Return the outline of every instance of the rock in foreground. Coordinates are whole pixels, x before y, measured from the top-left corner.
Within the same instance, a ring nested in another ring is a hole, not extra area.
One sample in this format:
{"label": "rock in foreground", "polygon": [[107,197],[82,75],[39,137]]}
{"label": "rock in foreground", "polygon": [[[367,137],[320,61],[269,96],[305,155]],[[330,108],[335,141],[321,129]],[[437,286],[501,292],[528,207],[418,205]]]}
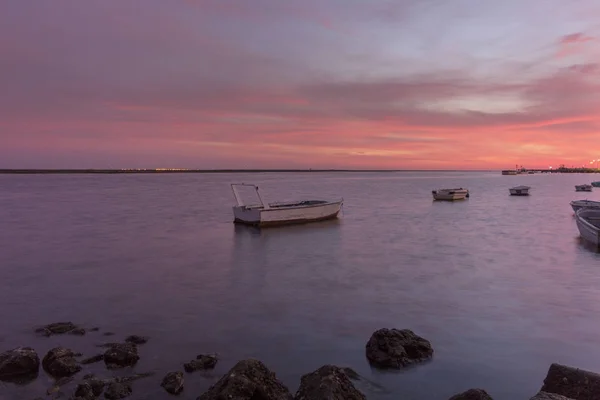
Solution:
{"label": "rock in foreground", "polygon": [[400,369],[406,366],[428,360],[433,356],[433,350],[429,341],[417,335],[410,330],[406,329],[401,330],[384,328],[374,332],[366,345],[366,355],[370,363],[374,366],[379,368]]}
{"label": "rock in foreground", "polygon": [[138,350],[136,345],[132,343],[114,343],[104,352],[104,360],[107,368],[114,369],[135,365],[139,359]]}
{"label": "rock in foreground", "polygon": [[92,376],[90,376],[81,383],[76,387],[75,394],[75,398],[92,399],[101,395],[106,383],[102,380]]}
{"label": "rock in foreground", "polygon": [[122,383],[114,382],[110,383],[104,392],[104,397],[109,400],[116,400],[121,399],[127,397],[132,394],[132,390],[131,385],[127,383]]}
{"label": "rock in foreground", "polygon": [[600,375],[592,372],[559,364],[553,363],[550,367],[540,392],[552,393],[578,400],[596,400],[600,399]]}
{"label": "rock in foreground", "polygon": [[44,336],[48,336],[60,334],[70,333],[78,335],[85,335],[85,329],[81,328],[69,321],[67,322],[58,322],[49,324],[41,328],[36,329],[35,332]]}
{"label": "rock in foreground", "polygon": [[40,361],[36,351],[29,347],[21,347],[0,353],[0,379],[5,380],[32,377],[36,376],[39,371]]}
{"label": "rock in foreground", "polygon": [[166,375],[163,379],[161,385],[168,393],[173,394],[178,394],[182,392],[184,387],[184,383],[183,372],[178,371],[176,372],[171,372]]}
{"label": "rock in foreground", "polygon": [[79,372],[82,368],[75,359],[76,353],[69,349],[61,347],[55,347],[48,352],[42,361],[42,366],[47,373],[56,378],[69,377]]}
{"label": "rock in foreground", "polygon": [[138,345],[144,344],[148,342],[149,338],[145,336],[131,335],[125,339],[125,342],[130,343],[132,343]]}
{"label": "rock in foreground", "polygon": [[201,354],[196,357],[196,359],[184,364],[184,368],[186,372],[190,373],[198,370],[202,370],[211,369],[215,367],[218,361],[217,356],[212,354]]}
{"label": "rock in foreground", "polygon": [[561,395],[550,393],[540,391],[540,392],[530,399],[531,400],[573,400],[575,399],[568,398]]}
{"label": "rock in foreground", "polygon": [[354,386],[348,377],[344,369],[333,365],[325,365],[313,372],[302,376],[300,386],[295,396],[295,400],[366,400],[366,397],[359,391]]}
{"label": "rock in foreground", "polygon": [[474,389],[470,389],[466,391],[453,396],[448,400],[493,400],[492,398],[485,390],[476,388]]}
{"label": "rock in foreground", "polygon": [[247,400],[293,400],[293,397],[289,391],[263,363],[254,359],[249,359],[240,361],[205,393],[198,397],[197,400],[219,400],[224,399]]}

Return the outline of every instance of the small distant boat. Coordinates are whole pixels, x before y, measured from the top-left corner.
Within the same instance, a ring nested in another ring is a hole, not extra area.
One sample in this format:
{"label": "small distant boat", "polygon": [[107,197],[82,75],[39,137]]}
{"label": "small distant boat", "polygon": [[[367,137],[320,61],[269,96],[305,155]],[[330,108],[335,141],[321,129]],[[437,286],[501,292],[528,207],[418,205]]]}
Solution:
{"label": "small distant boat", "polygon": [[[328,220],[337,218],[343,204],[343,199],[334,201],[320,200],[305,200],[290,202],[264,203],[256,185],[240,183],[242,184],[231,184],[232,189],[237,205],[233,206],[234,222],[249,225],[262,227],[297,224]],[[244,203],[237,189],[241,186],[254,187],[260,204],[248,205]]]}
{"label": "small distant boat", "polygon": [[600,181],[595,181],[590,183],[592,184],[591,185],[594,187],[600,187]]}
{"label": "small distant boat", "polygon": [[443,200],[448,201],[461,200],[469,197],[469,190],[462,188],[454,188],[452,189],[444,189],[432,190],[432,193],[434,200]]}
{"label": "small distant boat", "polygon": [[593,244],[597,247],[600,247],[600,210],[592,209],[582,209],[576,212],[576,221],[578,229],[582,238],[587,241]]}
{"label": "small distant boat", "polygon": [[509,189],[510,195],[517,196],[527,196],[529,195],[529,191],[532,187],[521,185],[523,186],[517,186]]}
{"label": "small distant boat", "polygon": [[570,202],[570,204],[574,212],[576,212],[581,209],[585,208],[592,209],[596,209],[600,210],[600,201],[584,200],[575,200]]}
{"label": "small distant boat", "polygon": [[517,170],[502,170],[502,175],[517,175]]}
{"label": "small distant boat", "polygon": [[575,187],[576,191],[581,192],[591,192],[592,190],[592,185],[588,184],[583,184],[581,185],[575,185]]}

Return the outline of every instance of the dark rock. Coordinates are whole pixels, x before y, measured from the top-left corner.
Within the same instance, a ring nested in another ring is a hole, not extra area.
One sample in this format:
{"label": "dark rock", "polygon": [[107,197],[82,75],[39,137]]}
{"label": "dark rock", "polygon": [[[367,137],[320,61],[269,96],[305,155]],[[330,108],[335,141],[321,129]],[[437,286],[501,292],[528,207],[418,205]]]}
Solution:
{"label": "dark rock", "polygon": [[595,400],[600,399],[600,375],[592,372],[563,365],[554,363],[550,367],[541,390],[543,392],[556,394],[578,400]]}
{"label": "dark rock", "polygon": [[98,378],[92,376],[87,378],[81,383],[77,387],[75,391],[75,396],[87,399],[90,398],[92,399],[100,395],[104,389],[105,383],[104,381]]}
{"label": "dark rock", "polygon": [[104,343],[96,345],[96,347],[105,348],[107,348],[119,345],[123,343],[113,342],[106,342],[108,343]]}
{"label": "dark rock", "polygon": [[89,364],[101,361],[104,359],[104,354],[99,354],[85,359],[81,361],[81,364]]}
{"label": "dark rock", "polygon": [[76,328],[68,332],[68,334],[81,336],[85,335],[86,332],[84,328]]}
{"label": "dark rock", "polygon": [[556,394],[539,391],[534,397],[530,398],[530,400],[575,400],[564,396]]}
{"label": "dark rock", "polygon": [[196,357],[196,359],[184,364],[184,368],[186,372],[190,373],[198,370],[213,369],[217,363],[218,359],[216,355],[210,354],[205,355],[201,354]]}
{"label": "dark rock", "polygon": [[41,328],[36,329],[35,332],[41,334],[45,336],[50,336],[54,334],[62,334],[67,333],[76,329],[80,329],[76,325],[71,322],[55,322],[57,323],[52,323],[45,326]]}
{"label": "dark rock", "polygon": [[96,332],[100,330],[100,328],[98,327],[94,327],[89,330],[91,332]]}
{"label": "dark rock", "polygon": [[240,360],[233,368],[213,385],[209,389],[209,390],[197,398],[197,400],[219,400],[224,399],[247,400],[293,400],[293,397],[289,391],[263,363],[254,359]]}
{"label": "dark rock", "polygon": [[176,395],[182,392],[184,387],[184,381],[183,372],[176,371],[178,372],[170,372],[162,379],[161,385],[168,393]]}
{"label": "dark rock", "polygon": [[136,344],[137,345],[145,344],[149,339],[148,337],[135,335],[129,335],[125,340],[125,342],[132,343]]}
{"label": "dark rock", "polygon": [[358,380],[360,379],[360,375],[355,371],[351,368],[347,367],[343,367],[342,369],[343,371],[348,377],[349,378],[353,380]]}
{"label": "dark rock", "polygon": [[417,335],[410,330],[406,329],[401,330],[384,328],[373,333],[366,345],[366,355],[370,363],[374,366],[380,368],[400,369],[406,366],[428,360],[433,356],[433,350],[429,341]]}
{"label": "dark rock", "polygon": [[0,380],[6,380],[23,378],[36,376],[39,372],[40,360],[35,350],[29,347],[20,347],[0,353]]}
{"label": "dark rock", "polygon": [[136,364],[139,359],[138,350],[136,345],[132,343],[122,343],[118,344],[115,344],[107,349],[104,354],[104,361],[108,369],[113,369],[120,368],[128,366],[132,366]]}
{"label": "dark rock", "polygon": [[344,369],[333,365],[325,365],[313,372],[302,376],[300,386],[294,398],[296,400],[366,400],[366,397],[359,391],[354,386],[348,377]]}
{"label": "dark rock", "polygon": [[474,389],[470,389],[464,392],[452,396],[449,400],[493,400],[492,398],[485,390],[476,388]]}
{"label": "dark rock", "polygon": [[116,334],[112,332],[111,332],[105,332],[104,331],[103,336],[112,336]]}
{"label": "dark rock", "polygon": [[109,400],[116,400],[121,399],[127,397],[132,394],[132,389],[130,384],[124,383],[112,382],[107,387],[104,392],[104,397]]}
{"label": "dark rock", "polygon": [[42,360],[42,366],[47,373],[56,378],[72,376],[83,369],[74,358],[75,353],[69,349],[61,347],[57,347],[50,350]]}
{"label": "dark rock", "polygon": [[113,381],[119,383],[127,383],[132,382],[139,379],[152,376],[156,373],[154,372],[147,372],[145,373],[140,373],[129,376],[121,377],[114,378]]}

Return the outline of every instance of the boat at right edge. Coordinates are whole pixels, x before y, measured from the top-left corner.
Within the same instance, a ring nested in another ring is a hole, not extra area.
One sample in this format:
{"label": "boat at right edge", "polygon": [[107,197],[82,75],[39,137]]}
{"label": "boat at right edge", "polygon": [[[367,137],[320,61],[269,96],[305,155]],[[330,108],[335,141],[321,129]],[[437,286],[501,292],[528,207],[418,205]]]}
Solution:
{"label": "boat at right edge", "polygon": [[600,210],[596,209],[581,209],[575,213],[576,223],[581,237],[588,242],[596,246],[596,248],[600,247]]}

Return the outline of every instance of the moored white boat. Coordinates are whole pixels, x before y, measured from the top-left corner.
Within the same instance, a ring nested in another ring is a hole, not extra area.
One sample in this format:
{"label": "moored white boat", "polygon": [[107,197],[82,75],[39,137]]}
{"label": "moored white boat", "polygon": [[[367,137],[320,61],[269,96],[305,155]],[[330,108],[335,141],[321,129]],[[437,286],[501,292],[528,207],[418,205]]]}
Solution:
{"label": "moored white boat", "polygon": [[[264,203],[256,185],[255,184],[231,184],[232,189],[237,205],[233,206],[234,218],[234,222],[249,225],[257,226],[261,227],[296,224],[320,221],[337,218],[343,204],[343,199],[333,201],[321,200],[305,200],[290,202]],[[245,204],[236,188],[240,186],[254,187],[260,204]]]}
{"label": "moored white boat", "polygon": [[575,213],[577,226],[581,237],[585,240],[593,244],[597,247],[600,247],[600,210],[592,209],[581,209]]}
{"label": "moored white boat", "polygon": [[570,204],[574,212],[576,212],[581,209],[585,208],[592,209],[596,209],[600,210],[600,201],[584,200],[574,200],[570,202]]}
{"label": "moored white boat", "polygon": [[528,186],[520,185],[522,186],[517,186],[509,189],[510,195],[519,196],[525,196],[529,195],[529,190],[532,188]]}
{"label": "moored white boat", "polygon": [[592,190],[592,185],[588,184],[584,184],[580,185],[575,185],[575,187],[576,191],[581,192],[579,191],[591,192]]}
{"label": "moored white boat", "polygon": [[432,193],[434,200],[444,200],[446,201],[461,200],[469,197],[469,190],[462,188],[453,188],[451,189],[444,189],[432,190]]}

